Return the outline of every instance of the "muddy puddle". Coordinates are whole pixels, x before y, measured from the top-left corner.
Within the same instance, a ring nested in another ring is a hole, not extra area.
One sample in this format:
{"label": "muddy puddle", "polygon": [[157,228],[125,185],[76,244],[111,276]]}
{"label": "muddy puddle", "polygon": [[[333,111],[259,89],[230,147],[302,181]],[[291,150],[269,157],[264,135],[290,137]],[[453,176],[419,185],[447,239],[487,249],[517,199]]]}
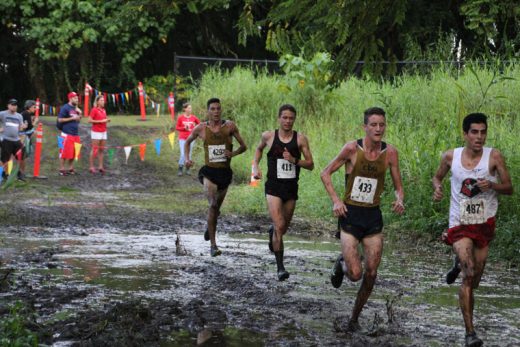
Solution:
{"label": "muddy puddle", "polygon": [[[186,346],[200,344],[218,346],[310,345],[345,346],[463,346],[464,329],[457,301],[459,280],[452,286],[444,285],[444,274],[450,265],[450,254],[437,251],[430,252],[387,242],[375,290],[360,318],[362,331],[352,334],[344,330],[359,285],[345,281],[341,288],[333,289],[329,281],[329,273],[339,249],[337,241],[331,238],[309,238],[290,236],[285,240],[286,266],[292,276],[285,282],[276,281],[274,258],[267,249],[266,235],[250,232],[218,234],[218,243],[224,254],[216,258],[209,257],[209,243],[203,241],[202,233],[182,227],[175,233],[154,230],[95,228],[65,230],[57,228],[23,228],[17,232],[0,230],[0,256],[3,274],[11,268],[10,281],[0,289],[0,308],[11,302],[22,300],[36,310],[35,328],[39,333],[41,342],[56,346]],[[476,297],[475,326],[487,346],[520,346],[520,270],[506,268],[500,264],[489,263]]]}

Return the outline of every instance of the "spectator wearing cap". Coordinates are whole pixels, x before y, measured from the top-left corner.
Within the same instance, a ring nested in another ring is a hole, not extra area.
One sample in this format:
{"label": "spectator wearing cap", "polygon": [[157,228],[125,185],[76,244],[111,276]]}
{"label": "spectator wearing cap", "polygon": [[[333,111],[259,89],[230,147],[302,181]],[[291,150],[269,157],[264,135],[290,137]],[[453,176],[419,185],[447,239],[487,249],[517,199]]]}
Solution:
{"label": "spectator wearing cap", "polygon": [[21,181],[25,179],[26,159],[30,154],[32,146],[31,142],[31,138],[38,123],[39,118],[35,116],[36,110],[36,102],[33,100],[26,100],[24,106],[24,110],[21,114],[23,118],[24,124],[26,124],[26,127],[24,131],[20,132],[20,140],[24,147],[22,158],[19,162],[20,164],[20,168],[18,173],[18,177]]}
{"label": "spectator wearing cap", "polygon": [[58,122],[61,126],[61,136],[63,145],[60,149],[60,165],[59,174],[62,176],[75,175],[76,171],[74,170],[75,148],[75,143],[81,143],[79,135],[79,125],[81,117],[81,111],[78,106],[78,94],[74,92],[70,92],[67,96],[69,102],[62,107],[58,115]]}
{"label": "spectator wearing cap", "polygon": [[17,112],[17,107],[18,103],[16,99],[10,99],[7,106],[7,110],[0,112],[0,131],[2,134],[1,146],[2,150],[0,158],[0,164],[5,166],[2,174],[6,179],[7,175],[6,172],[7,164],[23,147],[19,136],[19,132],[25,129],[26,125],[24,124],[22,115]]}

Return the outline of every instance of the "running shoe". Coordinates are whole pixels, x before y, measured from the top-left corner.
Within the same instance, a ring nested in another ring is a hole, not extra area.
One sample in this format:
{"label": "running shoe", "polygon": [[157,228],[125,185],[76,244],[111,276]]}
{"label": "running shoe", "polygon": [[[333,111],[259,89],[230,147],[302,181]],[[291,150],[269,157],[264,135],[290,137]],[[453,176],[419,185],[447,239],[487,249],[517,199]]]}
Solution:
{"label": "running shoe", "polygon": [[280,281],[284,281],[289,278],[290,274],[284,269],[283,270],[279,270],[277,273],[279,282]]}
{"label": "running shoe", "polygon": [[334,288],[338,288],[341,286],[344,276],[343,270],[342,268],[341,261],[343,261],[343,256],[339,255],[335,262],[334,266],[331,272],[330,279],[332,284]]}
{"label": "running shoe", "polygon": [[204,234],[204,237],[205,241],[209,241],[210,239],[209,233],[209,229],[207,227]]}
{"label": "running shoe", "polygon": [[461,271],[460,265],[460,261],[458,257],[459,256],[454,256],[453,265],[453,266],[446,275],[446,282],[447,284],[451,284],[455,282],[456,279]]}
{"label": "running shoe", "polygon": [[483,341],[479,338],[477,336],[475,332],[473,332],[469,334],[466,334],[465,341],[465,346],[468,347],[479,347],[483,345]]}
{"label": "running shoe", "polygon": [[218,248],[217,246],[211,246],[210,251],[210,255],[213,257],[220,256],[222,253]]}
{"label": "running shoe", "polygon": [[274,252],[273,243],[273,241],[274,227],[271,225],[268,231],[269,235],[269,248],[270,252]]}
{"label": "running shoe", "polygon": [[59,170],[59,175],[62,176],[68,176],[70,174],[68,170]]}
{"label": "running shoe", "polygon": [[20,172],[18,172],[17,177],[17,179],[24,182],[26,181],[26,177],[25,174],[24,174]]}

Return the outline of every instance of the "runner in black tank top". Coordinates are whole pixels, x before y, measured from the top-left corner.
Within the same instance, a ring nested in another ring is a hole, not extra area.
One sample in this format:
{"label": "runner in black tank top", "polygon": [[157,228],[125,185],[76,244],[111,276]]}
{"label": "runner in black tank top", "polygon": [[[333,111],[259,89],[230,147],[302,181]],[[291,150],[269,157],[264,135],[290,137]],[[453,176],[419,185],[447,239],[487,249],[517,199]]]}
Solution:
{"label": "runner in black tank top", "polygon": [[268,169],[267,176],[267,181],[265,185],[265,194],[279,197],[284,202],[290,200],[298,200],[298,182],[300,170],[300,166],[294,164],[284,159],[283,153],[287,150],[291,156],[299,160],[301,159],[301,152],[298,146],[298,135],[296,131],[293,131],[293,136],[289,143],[282,142],[279,137],[279,131],[275,130],[272,144],[270,149],[267,154],[267,165]]}
{"label": "runner in black tank top", "polygon": [[[277,276],[280,281],[287,279],[289,274],[285,269],[283,262],[284,249],[283,244],[283,236],[287,231],[291,221],[298,197],[298,183],[300,168],[312,170],[314,165],[307,138],[303,134],[299,134],[292,129],[296,118],[296,109],[291,105],[281,105],[278,115],[279,129],[262,133],[261,141],[256,150],[253,165],[253,173],[256,179],[260,179],[262,175],[258,165],[261,159],[263,151],[266,146],[271,147],[266,156],[268,169],[265,191],[269,211],[273,224],[269,231],[269,249],[274,252],[277,265]],[[301,161],[301,153],[305,158]]]}

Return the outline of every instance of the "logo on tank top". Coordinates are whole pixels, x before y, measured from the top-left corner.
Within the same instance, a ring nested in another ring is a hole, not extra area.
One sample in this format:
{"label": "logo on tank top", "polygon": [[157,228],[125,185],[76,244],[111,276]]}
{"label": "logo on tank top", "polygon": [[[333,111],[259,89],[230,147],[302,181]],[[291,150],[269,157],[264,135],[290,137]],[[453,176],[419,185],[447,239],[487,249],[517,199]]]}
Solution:
{"label": "logo on tank top", "polygon": [[467,178],[463,180],[460,193],[466,196],[471,198],[481,193],[481,189],[477,186],[477,180],[473,178]]}

